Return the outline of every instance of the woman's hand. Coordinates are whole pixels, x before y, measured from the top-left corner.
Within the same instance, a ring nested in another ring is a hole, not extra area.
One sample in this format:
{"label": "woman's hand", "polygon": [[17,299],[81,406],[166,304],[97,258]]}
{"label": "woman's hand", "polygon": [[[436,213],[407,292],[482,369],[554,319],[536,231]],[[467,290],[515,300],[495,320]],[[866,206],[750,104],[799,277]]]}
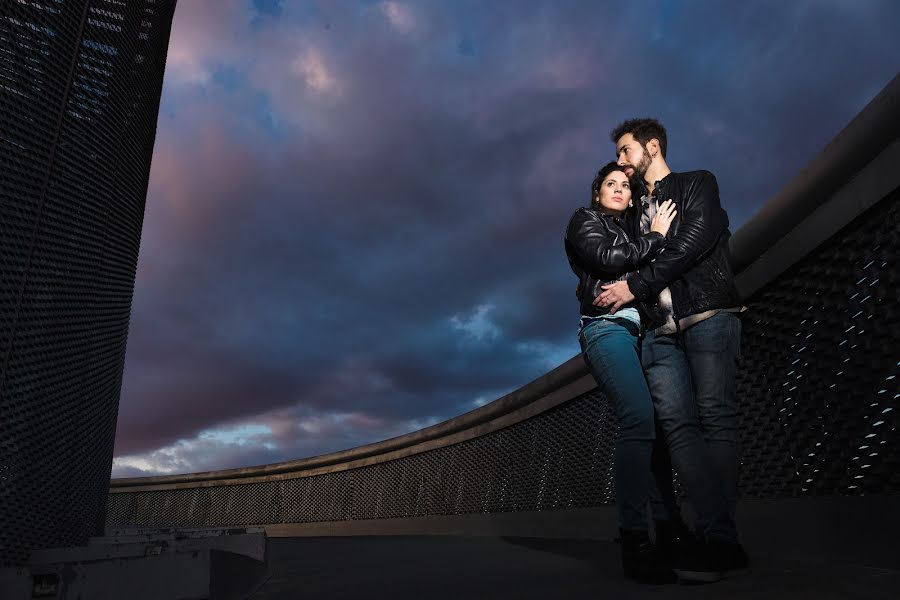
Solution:
{"label": "woman's hand", "polygon": [[656,232],[666,236],[668,231],[677,211],[671,198],[659,205],[657,212],[652,221],[650,228],[651,232]]}

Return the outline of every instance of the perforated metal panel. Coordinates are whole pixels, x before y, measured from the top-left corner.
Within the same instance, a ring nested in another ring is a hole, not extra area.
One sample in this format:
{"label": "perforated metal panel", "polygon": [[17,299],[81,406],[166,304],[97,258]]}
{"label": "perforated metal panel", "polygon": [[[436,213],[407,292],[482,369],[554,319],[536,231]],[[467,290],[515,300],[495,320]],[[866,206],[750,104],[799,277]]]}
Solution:
{"label": "perforated metal panel", "polygon": [[24,563],[31,548],[77,544],[102,530],[132,293],[168,38],[174,0],[31,0],[0,2],[0,369],[0,566]]}
{"label": "perforated metal panel", "polygon": [[744,359],[738,379],[743,427],[743,485],[746,494],[763,497],[833,494],[896,493],[900,490],[900,457],[898,437],[897,378],[900,355],[900,311],[898,307],[898,255],[900,232],[900,190],[897,190],[753,297],[744,324]]}
{"label": "perforated metal panel", "polygon": [[372,466],[302,478],[238,485],[110,495],[107,524],[111,526],[158,526],[163,523],[175,526],[201,526],[223,524],[291,523],[491,512],[525,511],[590,506],[614,501],[611,478],[613,439],[608,426],[613,416],[609,406],[597,393],[591,393],[521,423],[472,440]]}
{"label": "perforated metal panel", "polygon": [[[745,495],[770,498],[811,494],[896,493],[900,488],[898,473],[896,350],[898,346],[897,272],[899,192],[895,192],[751,298],[744,319],[743,355],[738,382],[744,447],[742,486]],[[592,391],[530,419],[479,438],[376,465],[296,479],[214,487],[111,494],[106,524],[111,527],[211,526],[314,522],[456,514],[546,510],[614,503],[612,478],[613,412],[598,391]]]}

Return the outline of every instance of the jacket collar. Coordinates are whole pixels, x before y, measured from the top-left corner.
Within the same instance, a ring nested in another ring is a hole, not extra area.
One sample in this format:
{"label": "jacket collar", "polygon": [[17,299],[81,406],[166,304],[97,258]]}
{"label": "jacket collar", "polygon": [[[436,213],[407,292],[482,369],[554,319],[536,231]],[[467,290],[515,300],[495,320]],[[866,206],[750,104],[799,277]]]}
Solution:
{"label": "jacket collar", "polygon": [[[661,189],[665,189],[669,183],[671,183],[674,179],[676,174],[674,172],[670,171],[667,175],[660,180],[656,181],[654,187],[654,194],[659,197]],[[645,188],[645,194],[646,192],[646,186]]]}
{"label": "jacket collar", "polygon": [[589,208],[591,209],[599,215],[606,218],[611,218],[620,221],[624,218],[625,214],[620,215],[616,215],[609,212],[605,208],[600,205],[596,203],[592,202]]}

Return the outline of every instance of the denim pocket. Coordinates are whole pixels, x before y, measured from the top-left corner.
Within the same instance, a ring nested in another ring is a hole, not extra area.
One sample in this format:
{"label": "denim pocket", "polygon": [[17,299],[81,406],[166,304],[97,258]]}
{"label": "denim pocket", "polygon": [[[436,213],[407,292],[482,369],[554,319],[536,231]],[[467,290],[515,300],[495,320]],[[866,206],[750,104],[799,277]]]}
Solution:
{"label": "denim pocket", "polygon": [[694,352],[719,353],[729,351],[735,353],[739,352],[741,329],[741,322],[739,318],[731,313],[723,311],[690,327],[684,333],[685,342],[688,349]]}

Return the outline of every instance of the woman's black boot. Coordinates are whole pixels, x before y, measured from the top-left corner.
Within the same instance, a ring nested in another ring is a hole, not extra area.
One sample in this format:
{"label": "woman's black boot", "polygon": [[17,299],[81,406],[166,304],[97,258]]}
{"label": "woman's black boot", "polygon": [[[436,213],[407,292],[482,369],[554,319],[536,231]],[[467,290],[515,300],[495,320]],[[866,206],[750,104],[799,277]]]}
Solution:
{"label": "woman's black boot", "polygon": [[664,584],[673,583],[678,579],[673,571],[666,565],[657,552],[646,531],[620,529],[622,548],[622,560],[624,572],[627,578],[646,584]]}
{"label": "woman's black boot", "polygon": [[697,551],[698,542],[693,534],[680,519],[675,520],[655,521],[655,546],[662,560],[671,567],[677,557],[683,557]]}

